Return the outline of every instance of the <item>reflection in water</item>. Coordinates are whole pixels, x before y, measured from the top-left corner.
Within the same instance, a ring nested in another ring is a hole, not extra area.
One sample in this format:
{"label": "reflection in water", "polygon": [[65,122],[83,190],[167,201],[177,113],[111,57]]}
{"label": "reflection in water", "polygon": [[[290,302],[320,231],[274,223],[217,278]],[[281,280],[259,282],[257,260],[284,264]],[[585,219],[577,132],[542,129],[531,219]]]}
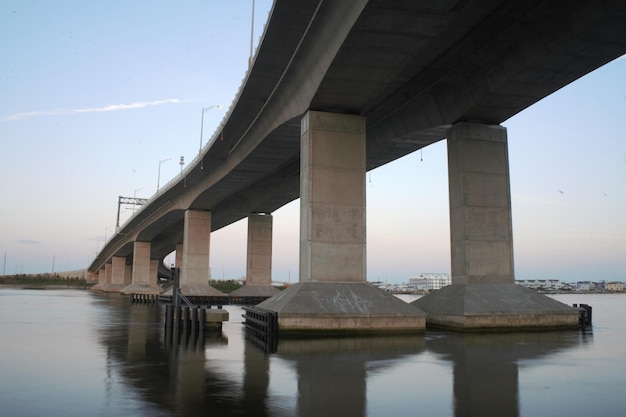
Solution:
{"label": "reflection in water", "polygon": [[401,360],[403,356],[416,354],[424,350],[424,337],[420,336],[343,338],[321,339],[281,340],[278,345],[278,357],[294,362],[297,371],[298,395],[297,411],[299,416],[363,416],[367,414],[367,385],[368,369],[376,369],[368,364],[378,362]]}
{"label": "reflection in water", "polygon": [[84,292],[0,292],[0,370],[0,403],[2,414],[17,417],[38,415],[175,416],[219,415],[290,416],[387,416],[391,415],[460,416],[473,415],[488,416],[558,416],[619,415],[622,388],[626,383],[626,359],[624,355],[626,303],[623,298],[607,296],[588,302],[597,307],[595,334],[572,332],[516,334],[463,334],[427,331],[426,336],[281,340],[275,354],[267,354],[245,340],[241,307],[228,305],[231,321],[225,323],[221,334],[198,339],[182,333],[169,342],[164,333],[163,306],[148,304],[131,304],[127,298],[114,294],[95,294]]}
{"label": "reflection in water", "polygon": [[[268,355],[244,338],[244,326],[240,323],[230,323],[233,339],[223,335],[199,338],[183,333],[167,338],[162,325],[162,308],[154,305],[127,305],[123,299],[111,301],[113,319],[100,329],[101,340],[117,363],[125,384],[132,386],[144,399],[166,414],[189,416],[207,413],[222,415],[291,415],[295,412],[299,416],[363,416],[368,414],[367,383],[369,374],[386,367],[400,366],[406,358],[429,351],[453,365],[453,407],[455,416],[520,416],[518,363],[521,360],[545,357],[584,343],[587,337],[579,332],[563,333],[477,334],[431,333],[426,336],[371,337],[280,340],[276,354]],[[269,399],[272,375],[280,375],[272,367],[286,366],[294,372],[288,373],[297,389],[297,397],[293,408],[278,406]],[[427,378],[416,370],[414,378]],[[240,317],[237,312],[230,317]]]}
{"label": "reflection in water", "polygon": [[443,334],[429,337],[427,343],[428,350],[435,352],[453,363],[454,386],[453,388],[454,402],[455,417],[472,416],[495,417],[520,415],[519,394],[518,361],[528,359],[537,359],[569,349],[585,341],[587,337],[574,330],[573,332],[520,333],[510,334]]}

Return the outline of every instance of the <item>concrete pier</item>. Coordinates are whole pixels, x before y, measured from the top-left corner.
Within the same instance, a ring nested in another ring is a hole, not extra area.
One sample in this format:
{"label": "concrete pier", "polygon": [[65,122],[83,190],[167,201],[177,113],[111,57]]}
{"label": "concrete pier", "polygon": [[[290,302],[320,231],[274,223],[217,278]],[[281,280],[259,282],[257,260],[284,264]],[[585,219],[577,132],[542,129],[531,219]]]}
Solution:
{"label": "concrete pier", "polygon": [[157,272],[158,260],[150,259],[151,249],[151,243],[135,241],[133,247],[133,257],[131,279],[130,285],[125,286],[120,292],[124,294],[161,294],[161,289],[157,283]]}
{"label": "concrete pier", "polygon": [[273,218],[271,214],[259,213],[253,213],[248,216],[247,257],[246,280],[244,286],[230,293],[230,297],[251,297],[255,298],[270,297],[280,291],[276,288],[272,287],[271,282],[272,260],[272,246]]}
{"label": "concrete pier", "polygon": [[111,283],[106,286],[106,291],[111,292],[118,292],[122,290],[128,283],[124,283],[126,268],[126,257],[113,256],[111,264]]}
{"label": "concrete pier", "polygon": [[480,330],[491,330],[576,328],[578,324],[578,312],[572,308],[531,290],[514,285],[513,248],[508,154],[506,129],[500,126],[460,123],[448,130],[448,156],[452,285],[421,298],[411,304],[427,312],[427,325],[465,331]]}
{"label": "concrete pier", "polygon": [[277,313],[279,333],[331,333],[424,332],[426,314],[366,282],[365,125],[365,119],[359,116],[308,111],[301,121],[301,158],[300,179],[301,201],[300,224],[300,281],[257,306]]}
{"label": "concrete pier", "polygon": [[225,294],[209,285],[210,273],[209,267],[210,245],[211,223],[211,211],[188,210],[185,212],[182,251],[182,262],[180,288],[181,293],[186,296],[220,296]]}

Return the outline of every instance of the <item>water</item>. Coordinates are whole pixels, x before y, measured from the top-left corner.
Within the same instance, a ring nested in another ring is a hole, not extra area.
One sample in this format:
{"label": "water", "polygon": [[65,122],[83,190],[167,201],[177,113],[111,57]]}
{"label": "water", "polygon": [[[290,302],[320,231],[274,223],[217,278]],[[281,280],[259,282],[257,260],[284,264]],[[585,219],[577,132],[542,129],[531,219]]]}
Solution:
{"label": "water", "polygon": [[244,340],[241,307],[227,306],[231,320],[225,324],[221,335],[171,346],[164,342],[161,305],[131,305],[124,296],[69,290],[48,291],[0,289],[0,416],[192,416],[205,415],[228,416],[431,416],[623,416],[623,389],[626,384],[626,295],[563,295],[553,296],[566,304],[587,303],[594,307],[594,332],[571,332],[495,335],[466,335],[448,332],[427,332],[426,336],[319,340],[281,341],[277,352],[268,355]]}

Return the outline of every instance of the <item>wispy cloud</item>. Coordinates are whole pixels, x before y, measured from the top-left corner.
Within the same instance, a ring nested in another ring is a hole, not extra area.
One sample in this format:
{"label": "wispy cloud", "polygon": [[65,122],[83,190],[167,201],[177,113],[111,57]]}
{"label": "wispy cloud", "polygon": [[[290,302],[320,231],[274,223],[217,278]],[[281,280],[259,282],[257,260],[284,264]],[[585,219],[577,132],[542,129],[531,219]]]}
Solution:
{"label": "wispy cloud", "polygon": [[27,245],[32,245],[39,244],[39,241],[28,239],[21,239],[16,241],[18,242],[16,243]]}
{"label": "wispy cloud", "polygon": [[84,113],[105,112],[109,112],[134,109],[170,104],[176,104],[189,101],[187,100],[175,98],[171,99],[136,102],[124,104],[116,104],[99,107],[93,107],[77,109],[26,112],[18,113],[0,118],[0,121],[14,121],[27,119],[42,116],[49,116],[70,115]]}

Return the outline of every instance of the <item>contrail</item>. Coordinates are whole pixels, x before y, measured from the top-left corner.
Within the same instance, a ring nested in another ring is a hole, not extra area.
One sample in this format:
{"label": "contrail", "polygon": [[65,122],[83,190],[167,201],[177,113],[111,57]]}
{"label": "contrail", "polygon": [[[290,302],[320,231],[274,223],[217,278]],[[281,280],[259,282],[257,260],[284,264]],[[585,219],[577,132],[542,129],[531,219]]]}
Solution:
{"label": "contrail", "polygon": [[82,113],[107,112],[142,108],[167,104],[176,104],[188,101],[186,100],[174,98],[171,99],[148,101],[109,105],[101,107],[95,107],[76,109],[62,110],[40,111],[18,113],[0,118],[0,122],[22,120],[35,117],[42,116],[72,115]]}

